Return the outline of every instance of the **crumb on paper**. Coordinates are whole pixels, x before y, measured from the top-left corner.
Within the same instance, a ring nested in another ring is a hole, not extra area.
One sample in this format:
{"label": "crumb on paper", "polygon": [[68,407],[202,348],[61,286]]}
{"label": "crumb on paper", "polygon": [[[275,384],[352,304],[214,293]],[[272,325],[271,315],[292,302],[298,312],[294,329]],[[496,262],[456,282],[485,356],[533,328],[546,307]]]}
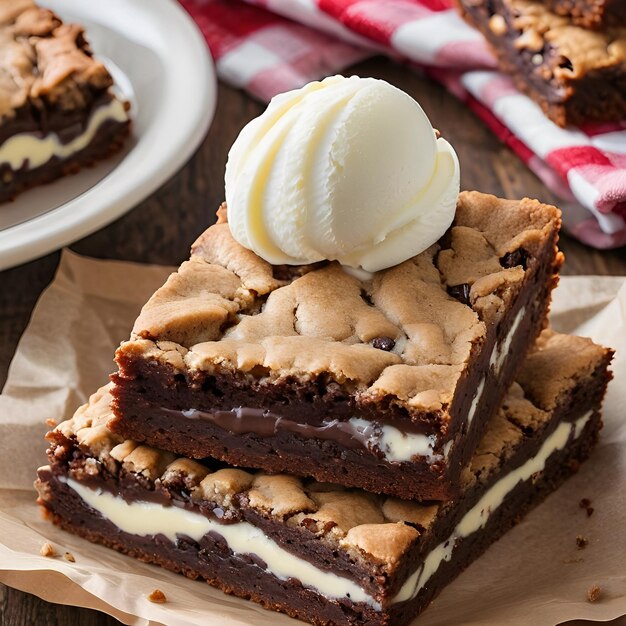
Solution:
{"label": "crumb on paper", "polygon": [[40,549],[40,555],[46,557],[51,557],[56,556],[56,551],[53,546],[48,542],[44,542],[46,543],[43,543]]}
{"label": "crumb on paper", "polygon": [[53,428],[57,426],[57,422],[56,420],[52,418],[48,418],[45,422],[50,428]]}
{"label": "crumb on paper", "polygon": [[68,552],[65,552],[64,557],[66,561],[73,563],[75,562],[75,558],[72,553]]}
{"label": "crumb on paper", "polygon": [[587,538],[582,535],[577,535],[576,538],[576,544],[578,549],[583,549],[587,546],[589,542]]}
{"label": "crumb on paper", "polygon": [[602,591],[600,586],[596,584],[590,587],[587,591],[587,600],[590,602],[595,602],[600,599]]}
{"label": "crumb on paper", "polygon": [[579,507],[586,510],[587,516],[589,517],[593,514],[594,510],[594,509],[591,505],[591,500],[588,498],[582,498],[579,502]]}
{"label": "crumb on paper", "polygon": [[158,589],[154,589],[148,596],[148,600],[154,603],[163,603],[167,601],[167,599],[165,595],[162,591]]}

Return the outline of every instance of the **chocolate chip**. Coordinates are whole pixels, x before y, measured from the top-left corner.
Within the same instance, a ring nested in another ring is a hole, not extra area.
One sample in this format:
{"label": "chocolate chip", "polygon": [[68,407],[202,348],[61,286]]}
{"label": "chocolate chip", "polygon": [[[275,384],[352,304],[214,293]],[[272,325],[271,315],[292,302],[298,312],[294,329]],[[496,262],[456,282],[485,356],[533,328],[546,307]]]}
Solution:
{"label": "chocolate chip", "polygon": [[559,66],[561,68],[573,71],[573,65],[571,61],[568,57],[562,56],[561,55]]}
{"label": "chocolate chip", "polygon": [[374,304],[369,293],[364,289],[360,289],[360,295],[363,301],[369,306],[374,306]]}
{"label": "chocolate chip", "polygon": [[323,528],[323,532],[326,533],[330,532],[333,528],[337,526],[337,523],[332,521],[327,521],[326,523],[325,521]]}
{"label": "chocolate chip", "polygon": [[528,252],[522,248],[507,253],[502,257],[500,259],[500,263],[503,267],[508,268],[512,268],[518,266],[522,266],[524,270],[527,268]]}
{"label": "chocolate chip", "polygon": [[470,285],[466,283],[461,284],[447,287],[447,291],[449,295],[456,299],[460,302],[469,306],[470,304]]}
{"label": "chocolate chip", "polygon": [[388,337],[377,337],[372,340],[372,345],[374,348],[386,351],[390,351],[394,349],[395,344],[394,340]]}

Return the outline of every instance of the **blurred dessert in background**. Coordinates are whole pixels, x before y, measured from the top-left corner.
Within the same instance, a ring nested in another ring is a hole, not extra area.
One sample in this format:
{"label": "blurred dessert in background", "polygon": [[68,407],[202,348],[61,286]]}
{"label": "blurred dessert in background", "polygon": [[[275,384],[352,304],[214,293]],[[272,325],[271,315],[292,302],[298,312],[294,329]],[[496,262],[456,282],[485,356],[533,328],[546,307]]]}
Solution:
{"label": "blurred dessert in background", "polygon": [[0,181],[0,202],[11,199],[22,190],[57,179],[120,151],[130,131],[129,105],[114,94],[113,80],[103,63],[94,58],[82,27],[77,24],[64,24],[58,16],[50,10],[38,7],[32,0],[0,0]]}

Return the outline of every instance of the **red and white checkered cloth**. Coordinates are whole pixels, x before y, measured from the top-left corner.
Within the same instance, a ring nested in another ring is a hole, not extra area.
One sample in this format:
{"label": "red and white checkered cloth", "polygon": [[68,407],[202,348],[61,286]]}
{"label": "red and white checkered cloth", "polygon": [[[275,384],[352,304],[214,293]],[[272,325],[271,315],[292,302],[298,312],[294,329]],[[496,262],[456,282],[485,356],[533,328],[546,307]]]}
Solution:
{"label": "red and white checkered cloth", "polygon": [[396,58],[418,64],[471,107],[563,201],[564,223],[569,232],[587,244],[600,248],[610,248],[626,245],[626,122],[589,125],[583,128],[561,129],[546,118],[535,103],[517,91],[508,77],[495,71],[495,61],[481,35],[464,23],[452,7],[452,0],[246,0],[248,4],[238,0],[180,0],[198,24],[208,43],[222,79],[267,102],[275,94],[339,72],[370,55],[383,51]]}

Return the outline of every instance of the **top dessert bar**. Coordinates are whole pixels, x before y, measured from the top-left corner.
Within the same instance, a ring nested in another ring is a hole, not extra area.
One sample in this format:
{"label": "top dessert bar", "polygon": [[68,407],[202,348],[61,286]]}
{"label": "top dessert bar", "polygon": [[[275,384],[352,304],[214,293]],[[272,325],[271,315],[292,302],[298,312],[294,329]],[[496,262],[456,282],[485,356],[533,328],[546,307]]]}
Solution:
{"label": "top dessert bar", "polygon": [[51,180],[119,149],[129,130],[128,106],[116,98],[110,89],[113,83],[111,76],[102,63],[94,58],[85,38],[83,28],[76,24],[65,24],[50,10],[38,7],[32,0],[0,0],[0,175],[2,182],[0,201],[8,199],[24,188]]}
{"label": "top dessert bar", "polygon": [[[39,500],[54,522],[79,535],[194,578],[202,577],[214,586],[316,624],[387,626],[409,622],[455,576],[585,460],[601,425],[599,409],[610,375],[606,370],[612,353],[586,339],[544,332],[524,364],[497,414],[492,418],[473,457],[462,473],[462,497],[442,504],[412,502],[285,475],[275,475],[226,467],[209,459],[199,463],[116,436],[107,427],[110,415],[108,389],[99,390],[73,417],[48,434],[50,465],[39,470]],[[509,566],[509,581],[515,586],[515,573]]]}
{"label": "top dessert bar", "polygon": [[622,27],[626,26],[626,3],[622,0],[544,0],[551,10],[560,15],[569,16],[575,24],[579,25],[585,28],[596,29],[604,29],[610,27]]}
{"label": "top dessert bar", "polygon": [[437,245],[399,265],[366,277],[329,261],[309,266],[272,266],[233,240],[222,208],[219,221],[196,240],[190,257],[149,300],[136,321],[131,338],[116,353],[113,430],[131,439],[194,458],[212,456],[236,465],[291,473],[409,498],[446,499],[457,489],[461,468],[467,463],[490,416],[494,413],[519,364],[543,325],[562,256],[556,248],[560,219],[559,210],[532,200],[508,201],[475,192],[461,193],[454,223]]}
{"label": "top dessert bar", "polygon": [[560,126],[571,124],[580,125],[587,121],[603,121],[626,119],[626,28],[614,28],[603,31],[590,31],[574,24],[570,18],[552,13],[543,2],[531,0],[457,0],[464,18],[482,32],[493,47],[501,69],[511,75],[517,86],[539,104],[547,116]]}

